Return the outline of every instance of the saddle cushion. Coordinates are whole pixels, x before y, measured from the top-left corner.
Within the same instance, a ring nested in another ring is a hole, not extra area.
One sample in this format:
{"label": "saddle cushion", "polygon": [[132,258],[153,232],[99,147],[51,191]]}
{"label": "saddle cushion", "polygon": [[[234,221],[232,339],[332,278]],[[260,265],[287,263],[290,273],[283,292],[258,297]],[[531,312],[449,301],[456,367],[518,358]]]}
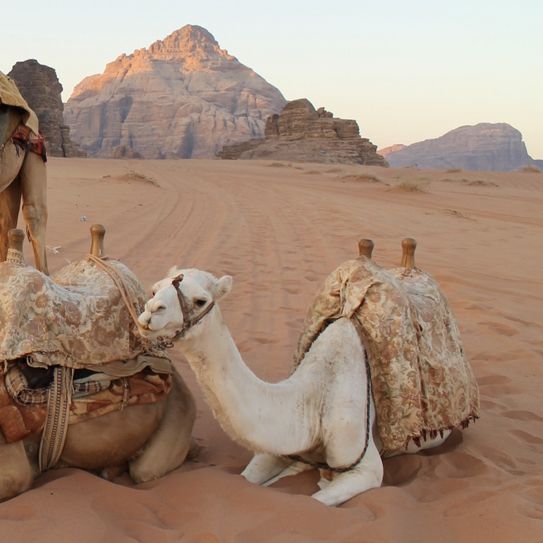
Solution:
{"label": "saddle cushion", "polygon": [[[51,278],[31,267],[8,262],[0,263],[0,361],[9,361],[26,357],[30,365],[41,367],[56,365],[77,368],[93,367],[115,361],[133,359],[151,347],[141,337],[116,285],[108,274],[89,261],[85,259],[66,266]],[[142,310],[146,297],[144,289],[136,277],[128,268],[118,261],[111,260],[107,263],[115,269],[125,285],[137,315]]]}
{"label": "saddle cushion", "polygon": [[432,437],[445,430],[465,426],[479,415],[479,396],[477,384],[471,367],[465,356],[456,322],[445,297],[433,279],[423,271],[399,269],[385,270],[364,256],[343,263],[328,276],[309,309],[295,355],[295,365],[299,364],[313,342],[329,323],[341,317],[353,319],[368,357],[371,373],[372,392],[376,409],[377,425],[383,453],[398,451],[407,446],[410,440],[417,442],[428,435]]}

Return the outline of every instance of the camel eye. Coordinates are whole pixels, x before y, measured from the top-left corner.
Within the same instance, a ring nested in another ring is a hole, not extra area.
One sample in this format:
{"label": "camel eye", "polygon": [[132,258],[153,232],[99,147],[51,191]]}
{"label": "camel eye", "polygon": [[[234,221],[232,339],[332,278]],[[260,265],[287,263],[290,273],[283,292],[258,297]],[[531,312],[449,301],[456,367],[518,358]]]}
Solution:
{"label": "camel eye", "polygon": [[199,307],[203,307],[207,302],[207,300],[205,299],[195,299],[194,302],[195,305]]}

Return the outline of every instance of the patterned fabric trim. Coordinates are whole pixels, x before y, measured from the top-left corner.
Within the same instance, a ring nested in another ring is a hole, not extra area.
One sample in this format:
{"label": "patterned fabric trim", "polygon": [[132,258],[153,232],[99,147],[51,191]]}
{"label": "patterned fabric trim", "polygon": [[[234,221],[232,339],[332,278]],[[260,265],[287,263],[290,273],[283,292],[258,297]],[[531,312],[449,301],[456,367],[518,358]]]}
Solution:
{"label": "patterned fabric trim", "polygon": [[[19,403],[23,405],[37,405],[46,403],[49,388],[34,388],[29,385],[27,379],[16,364],[11,364],[5,376],[5,387],[12,398]],[[73,394],[74,398],[79,398],[97,393],[107,389],[110,385],[112,378],[103,374],[96,374],[92,377],[86,378],[80,381],[74,381],[73,386]]]}
{"label": "patterned fabric trim", "polygon": [[[170,393],[172,386],[172,373],[156,374],[147,369],[128,377],[112,378],[108,386],[94,393],[85,394],[84,396],[74,393],[69,408],[69,424],[75,424],[135,405],[159,402]],[[4,375],[0,376],[0,429],[7,443],[14,442],[39,432],[43,429],[47,413],[47,389],[39,389],[29,390],[26,380],[19,370],[14,370],[14,363]],[[78,383],[80,392],[82,388],[90,391],[94,385],[92,381]],[[100,380],[99,388],[109,382]],[[21,397],[26,403],[20,402]]]}
{"label": "patterned fabric trim", "polygon": [[28,150],[38,155],[42,158],[43,162],[47,162],[47,156],[44,136],[40,134],[36,135],[28,126],[23,125],[19,125],[12,134],[11,139],[15,145],[23,150]]}

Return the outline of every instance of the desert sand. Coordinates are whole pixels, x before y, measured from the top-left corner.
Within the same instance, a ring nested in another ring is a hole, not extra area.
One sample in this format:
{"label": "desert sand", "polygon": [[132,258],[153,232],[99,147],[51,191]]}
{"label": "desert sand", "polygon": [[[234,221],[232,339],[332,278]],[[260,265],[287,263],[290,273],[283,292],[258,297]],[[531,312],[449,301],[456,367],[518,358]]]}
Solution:
{"label": "desert sand", "polygon": [[543,174],[524,172],[507,174],[247,161],[124,161],[89,159],[51,159],[49,163],[49,261],[52,272],[89,251],[89,226],[96,222],[106,225],[106,253],[127,263],[148,287],[174,264],[234,275],[234,291],[220,306],[247,364],[263,379],[279,380],[287,376],[305,312],[321,280],[342,261],[355,256],[358,238],[369,237],[375,241],[374,259],[386,268],[400,264],[400,239],[409,236],[418,239],[417,265],[437,277],[459,321],[465,348],[478,379],[481,395],[481,419],[461,433],[456,431],[443,447],[426,453],[385,460],[385,485],[352,499],[339,508],[327,508],[309,497],[316,489],[317,473],[308,472],[264,488],[249,484],[238,475],[252,455],[230,440],[213,418],[187,364],[175,348],[169,352],[197,399],[198,415],[194,435],[201,447],[199,456],[158,481],[135,486],[125,474],[111,482],[77,469],[52,470],[39,478],[32,490],[0,505],[1,542],[202,542],[472,542],[543,542],[543,415],[541,386],[543,382],[543,253]]}

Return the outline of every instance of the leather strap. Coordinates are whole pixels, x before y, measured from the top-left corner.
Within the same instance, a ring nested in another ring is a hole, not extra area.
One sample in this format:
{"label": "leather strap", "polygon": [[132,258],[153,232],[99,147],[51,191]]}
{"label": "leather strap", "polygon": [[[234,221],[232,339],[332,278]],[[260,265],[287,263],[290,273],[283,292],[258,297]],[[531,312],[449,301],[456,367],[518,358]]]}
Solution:
{"label": "leather strap", "polygon": [[184,334],[188,330],[200,321],[213,309],[215,303],[213,300],[199,315],[191,316],[189,309],[188,303],[179,286],[184,276],[180,274],[171,280],[176,291],[183,319],[183,325],[180,331],[179,330],[171,340],[173,342]]}
{"label": "leather strap", "polygon": [[54,367],[53,380],[48,392],[47,403],[47,415],[40,443],[39,456],[38,462],[40,471],[46,470],[55,466],[61,457],[65,442],[68,428],[70,406],[72,401],[73,387],[73,377],[74,369],[61,366]]}

